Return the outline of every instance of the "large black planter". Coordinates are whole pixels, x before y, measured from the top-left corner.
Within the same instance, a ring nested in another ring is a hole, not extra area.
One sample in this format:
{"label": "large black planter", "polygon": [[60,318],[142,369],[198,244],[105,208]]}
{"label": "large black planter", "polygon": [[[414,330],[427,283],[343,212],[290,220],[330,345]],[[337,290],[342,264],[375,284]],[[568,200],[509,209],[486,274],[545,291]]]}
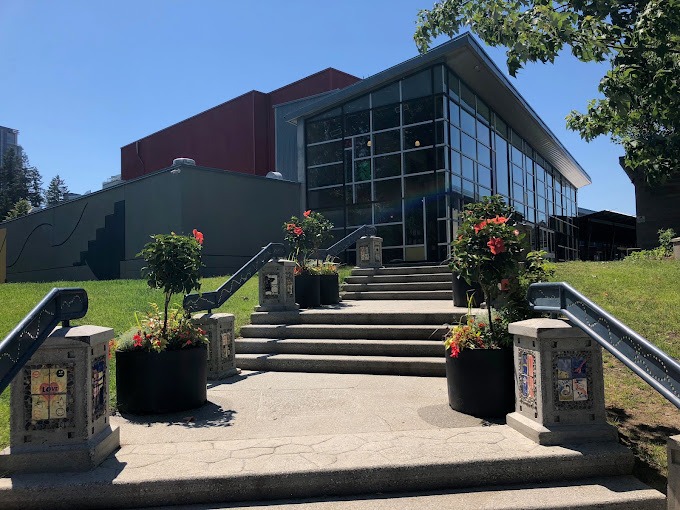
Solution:
{"label": "large black planter", "polygon": [[143,414],[158,414],[182,411],[197,408],[207,401],[207,348],[201,347],[162,352],[116,351],[116,382],[117,404],[120,413]]}
{"label": "large black planter", "polygon": [[295,293],[296,301],[301,308],[312,308],[321,306],[320,287],[320,275],[302,274],[294,277],[295,285]]}
{"label": "large black planter", "polygon": [[480,285],[478,284],[469,285],[464,279],[454,272],[453,275],[452,291],[453,295],[453,304],[457,307],[468,307],[468,299],[472,296],[472,307],[479,307],[484,300],[483,292]]}
{"label": "large black planter", "polygon": [[321,305],[331,305],[339,303],[339,279],[338,274],[331,274],[327,275],[320,275],[320,299]]}
{"label": "large black planter", "polygon": [[450,349],[446,349],[446,376],[447,380],[449,404],[452,409],[467,414],[482,418],[500,418],[513,411],[515,407],[514,371],[512,347],[502,349],[463,349],[457,358],[451,358]]}

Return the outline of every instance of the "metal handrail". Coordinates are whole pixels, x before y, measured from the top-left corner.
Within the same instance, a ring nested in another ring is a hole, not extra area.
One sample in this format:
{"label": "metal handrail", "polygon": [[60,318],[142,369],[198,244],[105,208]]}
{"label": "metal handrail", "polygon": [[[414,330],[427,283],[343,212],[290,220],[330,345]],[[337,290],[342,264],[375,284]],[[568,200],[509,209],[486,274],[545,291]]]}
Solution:
{"label": "metal handrail", "polygon": [[317,258],[322,259],[326,258],[328,256],[334,257],[346,250],[353,244],[362,237],[367,236],[375,235],[377,231],[376,227],[372,225],[363,225],[328,248],[319,250],[317,252]]}
{"label": "metal handrail", "polygon": [[210,292],[189,294],[184,297],[183,304],[184,309],[190,312],[200,311],[205,310],[209,312],[221,306],[253,276],[271,259],[275,257],[284,257],[287,253],[283,244],[279,243],[270,243],[264,247],[242,267],[235,273],[221,286],[215,291]]}
{"label": "metal handrail", "polygon": [[680,409],[680,363],[581,294],[566,283],[559,282],[555,283],[536,283],[529,286],[528,299],[532,309],[536,311],[562,314],[611,353],[620,361],[672,403]]}
{"label": "metal handrail", "polygon": [[88,297],[86,291],[80,288],[53,288],[0,343],[0,394],[4,391],[13,379],[59,323],[63,322],[64,327],[68,327],[70,320],[80,319],[86,315],[88,308]]}

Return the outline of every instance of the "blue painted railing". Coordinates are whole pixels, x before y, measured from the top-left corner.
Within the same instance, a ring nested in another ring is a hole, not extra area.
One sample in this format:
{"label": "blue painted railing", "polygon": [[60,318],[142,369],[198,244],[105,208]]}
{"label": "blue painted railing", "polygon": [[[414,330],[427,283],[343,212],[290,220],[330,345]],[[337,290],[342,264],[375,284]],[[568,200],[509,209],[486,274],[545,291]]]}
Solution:
{"label": "blue painted railing", "polygon": [[529,286],[528,298],[533,311],[548,312],[564,315],[573,324],[581,329],[611,353],[620,361],[672,403],[680,409],[680,363],[601,308],[564,282],[557,283],[537,283]]}
{"label": "blue painted railing", "polygon": [[80,319],[86,315],[88,308],[88,297],[85,289],[75,288],[53,288],[40,302],[4,339],[0,344],[0,393],[5,390],[12,380],[61,321],[66,328],[71,320]]}

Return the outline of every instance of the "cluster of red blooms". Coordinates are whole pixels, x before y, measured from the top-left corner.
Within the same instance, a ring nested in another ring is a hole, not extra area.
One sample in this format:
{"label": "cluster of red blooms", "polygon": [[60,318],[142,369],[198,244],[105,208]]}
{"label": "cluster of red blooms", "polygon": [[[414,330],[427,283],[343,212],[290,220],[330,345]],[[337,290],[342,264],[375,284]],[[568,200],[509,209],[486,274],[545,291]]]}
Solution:
{"label": "cluster of red blooms", "polygon": [[[304,234],[304,230],[299,226],[294,223],[287,223],[286,226],[286,230],[290,232],[292,231],[295,235],[299,237],[300,236]],[[305,218],[309,217],[312,211],[310,210],[306,210],[303,214]]]}
{"label": "cluster of red blooms", "polygon": [[[473,227],[476,234],[483,230],[487,225],[498,224],[498,225],[505,224],[508,220],[508,218],[503,216],[498,216],[488,219],[484,219]],[[496,237],[491,237],[487,243],[487,245],[494,256],[505,252],[506,250],[505,242],[502,238]],[[516,228],[513,233],[516,237],[521,233]]]}
{"label": "cluster of red blooms", "polygon": [[202,233],[196,229],[193,229],[193,234],[194,238],[198,241],[200,245],[202,245],[204,240],[204,237],[203,233]]}

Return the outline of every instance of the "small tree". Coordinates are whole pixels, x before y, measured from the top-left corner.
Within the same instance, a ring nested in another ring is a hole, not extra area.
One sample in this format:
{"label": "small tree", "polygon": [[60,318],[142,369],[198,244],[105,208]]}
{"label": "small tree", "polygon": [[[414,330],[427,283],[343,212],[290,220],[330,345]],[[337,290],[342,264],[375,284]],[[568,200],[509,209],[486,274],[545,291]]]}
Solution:
{"label": "small tree", "polygon": [[53,206],[59,204],[65,200],[65,195],[70,192],[64,180],[63,181],[58,174],[54,177],[53,177],[48,186],[46,193],[46,201],[48,206]]}
{"label": "small tree", "polygon": [[138,255],[144,258],[147,264],[142,270],[150,287],[161,290],[165,293],[164,304],[163,325],[161,331],[161,337],[167,341],[168,309],[172,296],[177,293],[189,293],[200,288],[200,274],[203,234],[194,228],[193,237],[174,234],[167,235],[159,234],[152,236],[153,241],[147,243]]}
{"label": "small tree", "polygon": [[8,221],[14,219],[27,215],[31,211],[32,207],[29,201],[24,199],[17,202],[13,207],[7,214],[4,219],[4,221]]}
{"label": "small tree", "polygon": [[283,226],[285,237],[291,248],[291,258],[295,259],[304,267],[309,256],[318,250],[324,242],[330,238],[330,231],[334,225],[320,213],[308,210],[304,212],[302,220],[294,216],[287,222]]}

